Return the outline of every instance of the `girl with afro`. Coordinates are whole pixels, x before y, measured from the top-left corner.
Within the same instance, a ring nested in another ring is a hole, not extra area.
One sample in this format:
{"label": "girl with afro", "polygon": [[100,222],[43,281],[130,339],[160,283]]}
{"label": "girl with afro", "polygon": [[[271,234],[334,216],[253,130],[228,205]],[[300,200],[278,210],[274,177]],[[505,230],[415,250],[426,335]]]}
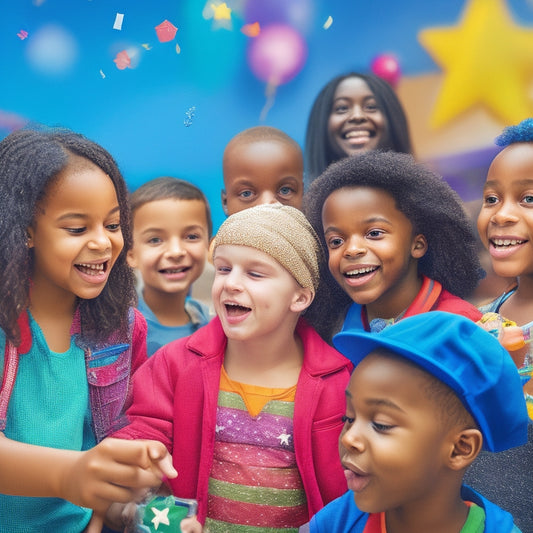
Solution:
{"label": "girl with afro", "polygon": [[327,252],[329,269],[323,268],[321,289],[306,316],[328,342],[342,328],[362,328],[369,331],[378,331],[401,318],[436,309],[463,315],[477,322],[482,314],[471,304],[462,299],[474,289],[482,275],[475,247],[476,243],[471,224],[458,196],[443,179],[415,160],[411,155],[393,152],[371,151],[360,155],[348,157],[331,165],[311,184],[304,201],[304,210]]}

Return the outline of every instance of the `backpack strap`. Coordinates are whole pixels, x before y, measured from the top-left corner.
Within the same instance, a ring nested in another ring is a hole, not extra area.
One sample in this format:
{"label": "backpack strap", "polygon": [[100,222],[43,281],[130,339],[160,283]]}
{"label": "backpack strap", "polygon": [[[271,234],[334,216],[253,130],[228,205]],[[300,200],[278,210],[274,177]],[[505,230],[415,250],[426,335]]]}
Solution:
{"label": "backpack strap", "polygon": [[10,398],[13,390],[18,367],[19,356],[18,349],[11,342],[7,341],[6,344],[4,356],[4,367],[2,383],[0,391],[0,431],[5,431],[7,420],[7,411]]}

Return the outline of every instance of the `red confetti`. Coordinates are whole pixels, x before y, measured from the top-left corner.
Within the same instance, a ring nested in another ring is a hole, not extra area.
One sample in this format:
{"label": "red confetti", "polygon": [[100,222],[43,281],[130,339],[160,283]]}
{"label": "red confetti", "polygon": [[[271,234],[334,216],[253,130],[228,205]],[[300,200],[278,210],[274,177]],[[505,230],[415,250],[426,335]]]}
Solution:
{"label": "red confetti", "polygon": [[174,39],[178,28],[173,25],[172,23],[167,20],[165,20],[157,26],[155,28],[157,36],[160,42],[166,42],[170,41]]}
{"label": "red confetti", "polygon": [[28,32],[24,30],[20,30],[18,34],[17,32],[17,36],[22,40],[26,39],[28,36]]}
{"label": "red confetti", "polygon": [[131,60],[129,56],[125,50],[122,51],[118,53],[113,61],[115,62],[118,69],[123,70],[127,68],[131,68]]}
{"label": "red confetti", "polygon": [[259,35],[260,31],[260,26],[258,22],[256,22],[252,24],[247,24],[242,27],[240,31],[249,37],[256,37]]}

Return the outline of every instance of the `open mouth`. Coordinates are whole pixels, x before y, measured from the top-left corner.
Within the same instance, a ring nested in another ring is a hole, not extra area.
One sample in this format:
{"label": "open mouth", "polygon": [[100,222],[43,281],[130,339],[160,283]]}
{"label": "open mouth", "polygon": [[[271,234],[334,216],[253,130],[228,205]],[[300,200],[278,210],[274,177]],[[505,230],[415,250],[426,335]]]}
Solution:
{"label": "open mouth", "polygon": [[108,261],[103,262],[105,263],[93,264],[84,264],[86,263],[75,264],[75,268],[86,275],[92,276],[96,276],[106,272],[107,271]]}
{"label": "open mouth", "polygon": [[375,136],[375,133],[367,130],[350,130],[352,131],[348,131],[343,134],[343,138],[347,140],[354,139],[358,139],[365,140],[371,137]]}
{"label": "open mouth", "polygon": [[251,308],[232,303],[226,303],[225,306],[228,316],[235,317],[243,315],[251,311]]}
{"label": "open mouth", "polygon": [[380,267],[377,266],[368,266],[360,268],[356,269],[353,269],[344,273],[344,276],[348,278],[355,278],[355,279],[363,277],[366,275],[375,271]]}
{"label": "open mouth", "polygon": [[178,274],[190,270],[190,267],[182,267],[178,268],[176,268],[170,269],[172,268],[158,270],[160,273],[165,274]]}
{"label": "open mouth", "polygon": [[496,248],[502,249],[507,248],[511,246],[514,246],[523,244],[527,242],[527,240],[511,239],[491,239],[491,244]]}

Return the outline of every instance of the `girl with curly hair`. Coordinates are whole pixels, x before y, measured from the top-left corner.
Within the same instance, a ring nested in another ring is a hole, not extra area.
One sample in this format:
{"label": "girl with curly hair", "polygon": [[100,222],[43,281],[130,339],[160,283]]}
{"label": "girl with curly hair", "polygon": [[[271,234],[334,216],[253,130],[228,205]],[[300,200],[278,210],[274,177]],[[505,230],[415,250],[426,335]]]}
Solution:
{"label": "girl with curly hair", "polygon": [[331,165],[311,186],[304,199],[304,210],[327,252],[329,270],[324,267],[322,287],[306,316],[328,342],[340,328],[364,328],[371,331],[378,331],[387,325],[404,317],[435,309],[461,314],[477,321],[482,315],[474,306],[462,299],[474,289],[482,274],[475,246],[475,238],[468,218],[457,195],[444,180],[408,155],[394,152],[371,151],[360,155],[348,157]]}
{"label": "girl with curly hair", "polygon": [[52,530],[62,532],[101,531],[103,515],[113,501],[131,501],[137,488],[160,485],[162,475],[176,476],[164,445],[152,441],[126,442],[104,438],[120,426],[129,395],[132,373],[146,358],[146,322],[131,306],[135,300],[133,275],[126,261],[126,252],[131,242],[130,220],[126,185],[114,160],[104,148],[78,134],[65,130],[27,130],[16,131],[0,142],[0,302],[0,371],[3,375],[0,402],[0,529],[15,532]]}

